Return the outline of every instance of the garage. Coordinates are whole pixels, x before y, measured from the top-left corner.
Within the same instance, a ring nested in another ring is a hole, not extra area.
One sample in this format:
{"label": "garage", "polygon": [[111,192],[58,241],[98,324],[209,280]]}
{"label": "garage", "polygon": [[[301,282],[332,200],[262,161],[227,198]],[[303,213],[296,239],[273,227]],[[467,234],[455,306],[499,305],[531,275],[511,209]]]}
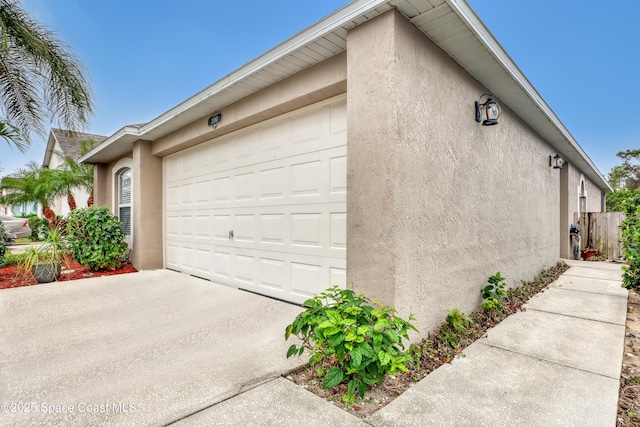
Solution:
{"label": "garage", "polygon": [[300,303],[331,285],[346,286],[346,156],[347,152],[346,99],[342,96],[246,128],[164,158],[163,168],[164,186],[164,236],[166,268],[186,273],[234,287],[292,302]]}

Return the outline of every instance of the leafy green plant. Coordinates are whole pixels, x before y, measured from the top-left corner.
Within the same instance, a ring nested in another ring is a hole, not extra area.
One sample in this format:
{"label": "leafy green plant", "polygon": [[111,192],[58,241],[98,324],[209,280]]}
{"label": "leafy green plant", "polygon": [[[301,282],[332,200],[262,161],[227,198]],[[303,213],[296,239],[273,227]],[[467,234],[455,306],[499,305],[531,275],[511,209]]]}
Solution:
{"label": "leafy green plant", "polygon": [[73,258],[81,264],[88,265],[93,271],[104,270],[113,270],[119,268],[125,259],[127,244],[118,218],[111,214],[106,207],[97,207],[93,206],[85,209],[77,209],[69,213],[67,227],[69,245]]}
{"label": "leafy green plant", "polygon": [[[362,399],[370,386],[380,384],[385,374],[394,374],[398,371],[408,372],[407,364],[412,358],[404,352],[403,339],[408,339],[408,330],[418,331],[411,323],[395,315],[395,309],[370,300],[363,295],[337,287],[333,287],[307,301],[302,305],[308,309],[299,314],[291,325],[287,326],[285,334],[286,340],[293,334],[302,340],[302,345],[290,345],[286,358],[296,355],[302,355],[306,348],[310,353],[309,364],[317,367],[316,374],[323,379],[322,387],[327,390],[347,381],[347,394],[342,398],[345,403],[354,402],[356,391]],[[411,314],[409,320],[416,320]]]}
{"label": "leafy green plant", "polygon": [[0,222],[0,267],[3,267],[5,264],[5,253],[7,252],[6,239],[5,231],[4,227],[4,223]]}
{"label": "leafy green plant", "polygon": [[636,204],[634,200],[629,200],[622,204],[625,205],[626,217],[621,224],[622,231],[621,234],[624,250],[623,255],[629,265],[622,266],[623,272],[623,282],[622,286],[626,288],[640,290],[640,206]]}
{"label": "leafy green plant", "polygon": [[448,316],[446,317],[446,321],[449,326],[456,331],[465,332],[467,331],[467,326],[472,322],[471,318],[464,314],[459,309],[455,308],[456,309],[448,310]]}
{"label": "leafy green plant", "polygon": [[482,291],[482,296],[485,301],[482,305],[483,308],[488,309],[498,309],[502,307],[500,299],[506,298],[507,294],[505,290],[506,283],[506,279],[501,276],[500,272],[498,272],[494,275],[489,277],[488,281],[489,285],[485,286]]}
{"label": "leafy green plant", "polygon": [[67,243],[58,227],[47,229],[45,235],[45,239],[42,243],[28,247],[19,259],[18,266],[18,272],[28,275],[32,274],[40,282],[39,274],[50,276],[56,281],[59,275],[62,265],[67,265],[67,255],[69,252]]}
{"label": "leafy green plant", "polygon": [[459,346],[462,336],[467,333],[467,326],[472,322],[471,318],[467,316],[458,309],[448,310],[448,315],[446,318],[446,323],[441,327],[440,336],[452,349],[456,349]]}

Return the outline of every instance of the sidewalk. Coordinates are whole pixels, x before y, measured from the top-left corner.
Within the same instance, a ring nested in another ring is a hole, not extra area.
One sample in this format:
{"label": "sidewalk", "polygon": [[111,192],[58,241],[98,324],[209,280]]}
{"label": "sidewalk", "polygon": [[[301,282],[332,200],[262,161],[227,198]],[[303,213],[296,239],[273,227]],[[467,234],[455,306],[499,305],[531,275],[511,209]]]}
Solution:
{"label": "sidewalk", "polygon": [[621,288],[621,265],[566,260],[572,267],[547,289],[530,300],[525,311],[512,315],[464,351],[465,356],[439,368],[368,420],[361,420],[282,378],[278,378],[186,418],[173,425],[186,426],[206,425],[319,426],[335,425],[348,426],[561,426],[615,426],[620,375],[624,343],[627,291]]}

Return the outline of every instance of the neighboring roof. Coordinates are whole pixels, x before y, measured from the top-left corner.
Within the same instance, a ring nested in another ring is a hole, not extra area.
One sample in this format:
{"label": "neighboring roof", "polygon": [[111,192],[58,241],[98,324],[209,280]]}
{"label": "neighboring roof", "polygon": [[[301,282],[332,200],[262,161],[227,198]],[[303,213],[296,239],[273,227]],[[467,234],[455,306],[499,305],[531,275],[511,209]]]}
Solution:
{"label": "neighboring roof", "polygon": [[48,167],[50,163],[53,152],[53,148],[56,141],[60,148],[60,150],[64,155],[69,157],[76,161],[82,156],[81,149],[81,142],[87,140],[93,140],[95,143],[100,144],[108,138],[107,136],[78,132],[72,132],[56,128],[51,128],[43,162],[43,166]]}
{"label": "neighboring roof", "polygon": [[134,142],[139,139],[153,141],[213,112],[346,50],[347,31],[393,8],[402,13],[427,36],[479,81],[502,103],[510,108],[546,140],[564,157],[575,165],[601,189],[611,191],[611,187],[585,152],[467,3],[463,0],[355,0],[330,15],[139,128],[128,126],[121,129],[80,160],[91,162],[107,162],[131,151]]}

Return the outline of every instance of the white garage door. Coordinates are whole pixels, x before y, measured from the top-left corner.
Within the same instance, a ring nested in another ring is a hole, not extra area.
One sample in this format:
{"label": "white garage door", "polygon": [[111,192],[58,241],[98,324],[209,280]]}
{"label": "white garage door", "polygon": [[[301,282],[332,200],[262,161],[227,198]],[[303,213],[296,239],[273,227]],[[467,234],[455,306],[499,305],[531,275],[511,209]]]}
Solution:
{"label": "white garage door", "polygon": [[289,301],[299,303],[332,285],[346,286],[346,103],[342,97],[337,100],[321,103],[226,136],[215,142],[205,143],[168,157],[164,159],[165,201],[165,267],[228,285]]}

